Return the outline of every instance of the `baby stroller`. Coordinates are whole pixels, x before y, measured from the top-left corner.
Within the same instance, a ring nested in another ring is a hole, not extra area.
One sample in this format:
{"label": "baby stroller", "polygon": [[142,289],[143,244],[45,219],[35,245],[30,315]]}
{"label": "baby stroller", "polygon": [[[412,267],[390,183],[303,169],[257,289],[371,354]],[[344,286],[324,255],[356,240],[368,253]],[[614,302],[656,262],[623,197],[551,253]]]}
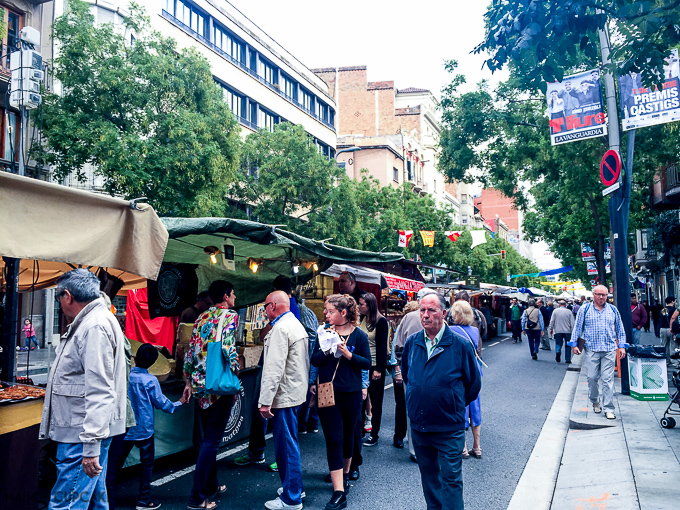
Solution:
{"label": "baby stroller", "polygon": [[[670,415],[680,415],[680,374],[677,372],[673,372],[672,381],[677,390],[675,392],[671,397],[669,404],[665,412],[663,417],[660,421],[661,426],[668,429],[674,428],[676,424],[676,420]],[[671,357],[676,359],[680,353],[674,353]]]}

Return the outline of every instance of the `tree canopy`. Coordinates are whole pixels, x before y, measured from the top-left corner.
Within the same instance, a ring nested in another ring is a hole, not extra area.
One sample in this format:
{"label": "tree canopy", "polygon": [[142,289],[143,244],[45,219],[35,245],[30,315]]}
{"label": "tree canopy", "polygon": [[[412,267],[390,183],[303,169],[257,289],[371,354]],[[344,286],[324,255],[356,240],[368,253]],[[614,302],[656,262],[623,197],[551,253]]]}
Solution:
{"label": "tree canopy", "polygon": [[207,60],[194,49],[178,49],[174,40],[149,31],[149,21],[140,6],[133,3],[123,25],[96,24],[87,4],[79,0],[74,0],[65,14],[53,23],[53,37],[61,48],[53,63],[55,77],[61,84],[61,92],[45,94],[42,109],[45,143],[42,154],[58,180],[72,174],[84,181],[88,165],[102,176],[106,192],[128,198],[145,196],[160,214],[180,216],[212,215],[221,214],[227,184],[235,178],[238,166],[240,145],[239,126],[224,100],[220,87],[215,83]]}

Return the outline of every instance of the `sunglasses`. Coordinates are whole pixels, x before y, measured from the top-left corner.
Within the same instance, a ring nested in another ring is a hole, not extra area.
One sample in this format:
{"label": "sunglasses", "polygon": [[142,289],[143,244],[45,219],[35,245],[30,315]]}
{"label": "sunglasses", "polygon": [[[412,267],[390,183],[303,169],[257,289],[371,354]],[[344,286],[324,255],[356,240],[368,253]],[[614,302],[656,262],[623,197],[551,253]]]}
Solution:
{"label": "sunglasses", "polygon": [[270,305],[275,305],[275,302],[267,302],[264,304],[264,308],[266,311],[266,308]]}

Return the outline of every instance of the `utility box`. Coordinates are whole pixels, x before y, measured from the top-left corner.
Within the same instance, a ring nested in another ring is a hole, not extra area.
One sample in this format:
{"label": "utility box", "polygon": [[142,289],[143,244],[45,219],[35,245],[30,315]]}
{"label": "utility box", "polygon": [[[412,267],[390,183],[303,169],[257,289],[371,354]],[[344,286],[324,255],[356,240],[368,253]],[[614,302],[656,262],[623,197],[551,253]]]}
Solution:
{"label": "utility box", "polygon": [[629,371],[630,393],[633,398],[644,401],[665,401],[669,400],[668,389],[666,359],[639,358],[628,355]]}

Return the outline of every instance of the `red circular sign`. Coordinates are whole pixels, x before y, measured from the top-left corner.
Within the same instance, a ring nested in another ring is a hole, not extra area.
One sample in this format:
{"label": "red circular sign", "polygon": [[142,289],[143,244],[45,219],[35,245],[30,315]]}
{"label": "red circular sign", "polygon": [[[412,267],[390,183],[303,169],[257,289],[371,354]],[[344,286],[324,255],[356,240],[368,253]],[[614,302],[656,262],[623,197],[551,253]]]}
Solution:
{"label": "red circular sign", "polygon": [[604,155],[601,161],[600,170],[600,175],[602,183],[606,186],[611,186],[617,181],[620,175],[622,163],[621,158],[618,152],[614,150],[608,150]]}

